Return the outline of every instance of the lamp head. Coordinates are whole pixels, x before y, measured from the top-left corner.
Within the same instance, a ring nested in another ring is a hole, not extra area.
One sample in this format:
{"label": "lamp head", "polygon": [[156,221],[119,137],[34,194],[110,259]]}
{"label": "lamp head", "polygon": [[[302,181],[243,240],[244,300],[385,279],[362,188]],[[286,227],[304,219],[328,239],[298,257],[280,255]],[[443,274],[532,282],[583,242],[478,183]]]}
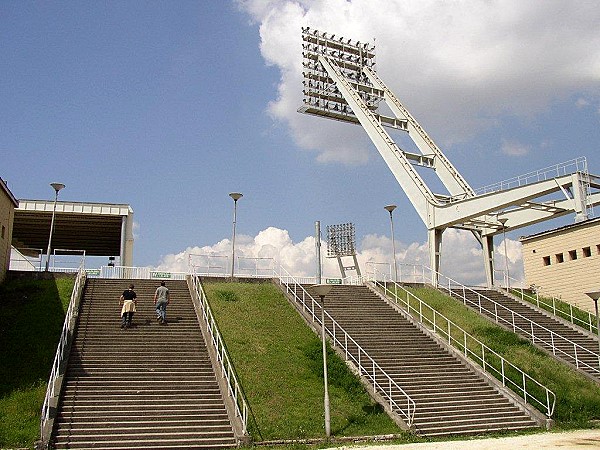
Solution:
{"label": "lamp head", "polygon": [[498,218],[498,221],[502,224],[503,228],[508,220],[508,218],[502,217],[503,218]]}
{"label": "lamp head", "polygon": [[314,292],[320,297],[325,297],[331,290],[333,286],[329,284],[316,284],[311,286]]}
{"label": "lamp head", "polygon": [[51,186],[55,191],[57,193],[65,187],[65,185],[61,183],[59,183],[53,182],[55,183],[50,183]]}
{"label": "lamp head", "polygon": [[228,195],[236,202],[244,195],[242,193],[234,192],[233,192]]}
{"label": "lamp head", "polygon": [[585,294],[593,300],[596,301],[600,298],[600,291],[594,291],[592,292],[586,292]]}
{"label": "lamp head", "polygon": [[391,214],[397,207],[396,205],[392,204],[388,205],[383,208],[388,211]]}

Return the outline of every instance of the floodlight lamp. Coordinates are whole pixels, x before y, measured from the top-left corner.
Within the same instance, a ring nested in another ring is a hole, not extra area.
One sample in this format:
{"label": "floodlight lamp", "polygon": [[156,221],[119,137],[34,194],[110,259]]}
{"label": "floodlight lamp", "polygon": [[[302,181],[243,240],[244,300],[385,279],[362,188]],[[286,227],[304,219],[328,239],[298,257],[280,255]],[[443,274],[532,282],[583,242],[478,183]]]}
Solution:
{"label": "floodlight lamp", "polygon": [[53,182],[55,183],[50,183],[50,185],[56,192],[57,193],[64,188],[65,188],[65,185],[61,183]]}
{"label": "floodlight lamp", "polygon": [[243,197],[243,193],[233,192],[228,195],[234,200],[235,203],[238,200]]}
{"label": "floodlight lamp", "polygon": [[591,292],[586,292],[585,294],[593,300],[596,301],[599,299],[600,299],[600,291],[595,291]]}
{"label": "floodlight lamp", "polygon": [[503,218],[498,218],[498,221],[503,225],[501,226],[505,227],[505,225],[508,220],[508,218],[502,217]]}
{"label": "floodlight lamp", "polygon": [[324,297],[329,294],[333,286],[329,284],[316,284],[311,286],[315,293],[320,297]]}
{"label": "floodlight lamp", "polygon": [[386,206],[385,205],[384,209],[391,213],[397,208],[397,206],[393,204],[391,204]]}

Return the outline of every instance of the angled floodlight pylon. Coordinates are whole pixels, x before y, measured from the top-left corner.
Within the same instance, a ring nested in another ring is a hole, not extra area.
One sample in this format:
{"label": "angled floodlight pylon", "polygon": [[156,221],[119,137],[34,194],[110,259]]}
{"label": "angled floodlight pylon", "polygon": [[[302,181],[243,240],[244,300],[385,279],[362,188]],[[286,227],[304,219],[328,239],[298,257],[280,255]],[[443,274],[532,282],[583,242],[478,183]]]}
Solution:
{"label": "angled floodlight pylon", "polygon": [[[494,284],[493,249],[493,237],[497,234],[573,213],[578,221],[588,218],[596,204],[600,204],[600,177],[588,173],[586,158],[579,158],[474,191],[431,138],[375,72],[375,47],[367,43],[355,42],[305,27],[302,31],[303,47],[303,105],[298,112],[361,125],[368,135],[428,229],[429,256],[435,285],[440,265],[442,234],[446,228],[470,230],[482,246],[488,285]],[[420,153],[413,153],[402,150],[387,132],[386,127],[407,132]],[[441,194],[433,192],[416,170],[414,165],[433,170],[447,191]],[[379,113],[379,107],[383,102],[387,105],[395,116],[389,117]],[[507,218],[503,227],[498,218]],[[560,198],[547,198],[555,194]]]}
{"label": "angled floodlight pylon", "polygon": [[[327,257],[337,259],[342,278],[346,278],[346,270],[355,270],[359,278],[361,275],[360,267],[356,256],[355,233],[355,228],[353,223],[342,223],[344,224],[329,225],[326,227],[327,233]],[[353,265],[349,266],[344,266],[342,257],[353,257]]]}

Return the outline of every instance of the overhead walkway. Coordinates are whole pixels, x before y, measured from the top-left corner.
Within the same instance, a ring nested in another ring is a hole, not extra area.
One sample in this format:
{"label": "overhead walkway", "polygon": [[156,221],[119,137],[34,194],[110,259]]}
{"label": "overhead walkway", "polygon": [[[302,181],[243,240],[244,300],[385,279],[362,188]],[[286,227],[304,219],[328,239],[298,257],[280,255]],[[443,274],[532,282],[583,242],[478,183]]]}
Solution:
{"label": "overhead walkway", "polygon": [[[375,392],[382,395],[384,404],[394,410],[393,406],[409,408],[406,412],[396,415],[420,436],[439,436],[468,435],[494,432],[531,429],[539,427],[544,423],[543,415],[522,403],[498,383],[496,383],[425,332],[365,286],[338,285],[325,298],[325,326],[328,334],[338,349],[346,355],[346,359],[357,365],[358,372],[374,386]],[[301,313],[311,322],[316,321],[321,304],[314,304],[316,296],[309,285],[287,285],[284,289],[294,302]]]}
{"label": "overhead walkway", "polygon": [[[159,324],[155,319],[153,293],[158,284],[156,280],[88,279],[81,304],[75,338],[72,345],[59,401],[50,443],[52,448],[132,449],[137,448],[229,448],[237,446],[235,425],[228,410],[206,346],[186,281],[167,281],[173,299],[168,308],[166,325]],[[118,298],[131,281],[134,285],[139,298],[131,329],[121,329]]]}

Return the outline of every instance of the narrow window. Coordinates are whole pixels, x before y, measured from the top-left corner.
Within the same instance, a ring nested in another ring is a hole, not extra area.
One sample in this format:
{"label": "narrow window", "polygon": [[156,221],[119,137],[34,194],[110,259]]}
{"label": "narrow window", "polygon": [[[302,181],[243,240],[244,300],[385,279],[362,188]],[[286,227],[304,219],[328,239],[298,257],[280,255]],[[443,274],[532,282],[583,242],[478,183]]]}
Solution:
{"label": "narrow window", "polygon": [[591,255],[591,249],[590,247],[586,247],[582,249],[584,258],[585,257],[590,257]]}
{"label": "narrow window", "polygon": [[577,254],[576,250],[572,250],[570,251],[569,252],[569,260],[576,260],[577,258]]}
{"label": "narrow window", "polygon": [[596,245],[597,254],[600,254],[600,244],[598,245]]}
{"label": "narrow window", "polygon": [[548,266],[552,263],[551,262],[550,256],[544,256],[543,259],[543,264],[544,266]]}
{"label": "narrow window", "polygon": [[6,226],[2,225],[1,232],[1,238],[4,239],[5,237],[5,227]]}
{"label": "narrow window", "polygon": [[563,263],[564,261],[564,257],[563,253],[559,253],[555,255],[556,262],[559,263]]}

